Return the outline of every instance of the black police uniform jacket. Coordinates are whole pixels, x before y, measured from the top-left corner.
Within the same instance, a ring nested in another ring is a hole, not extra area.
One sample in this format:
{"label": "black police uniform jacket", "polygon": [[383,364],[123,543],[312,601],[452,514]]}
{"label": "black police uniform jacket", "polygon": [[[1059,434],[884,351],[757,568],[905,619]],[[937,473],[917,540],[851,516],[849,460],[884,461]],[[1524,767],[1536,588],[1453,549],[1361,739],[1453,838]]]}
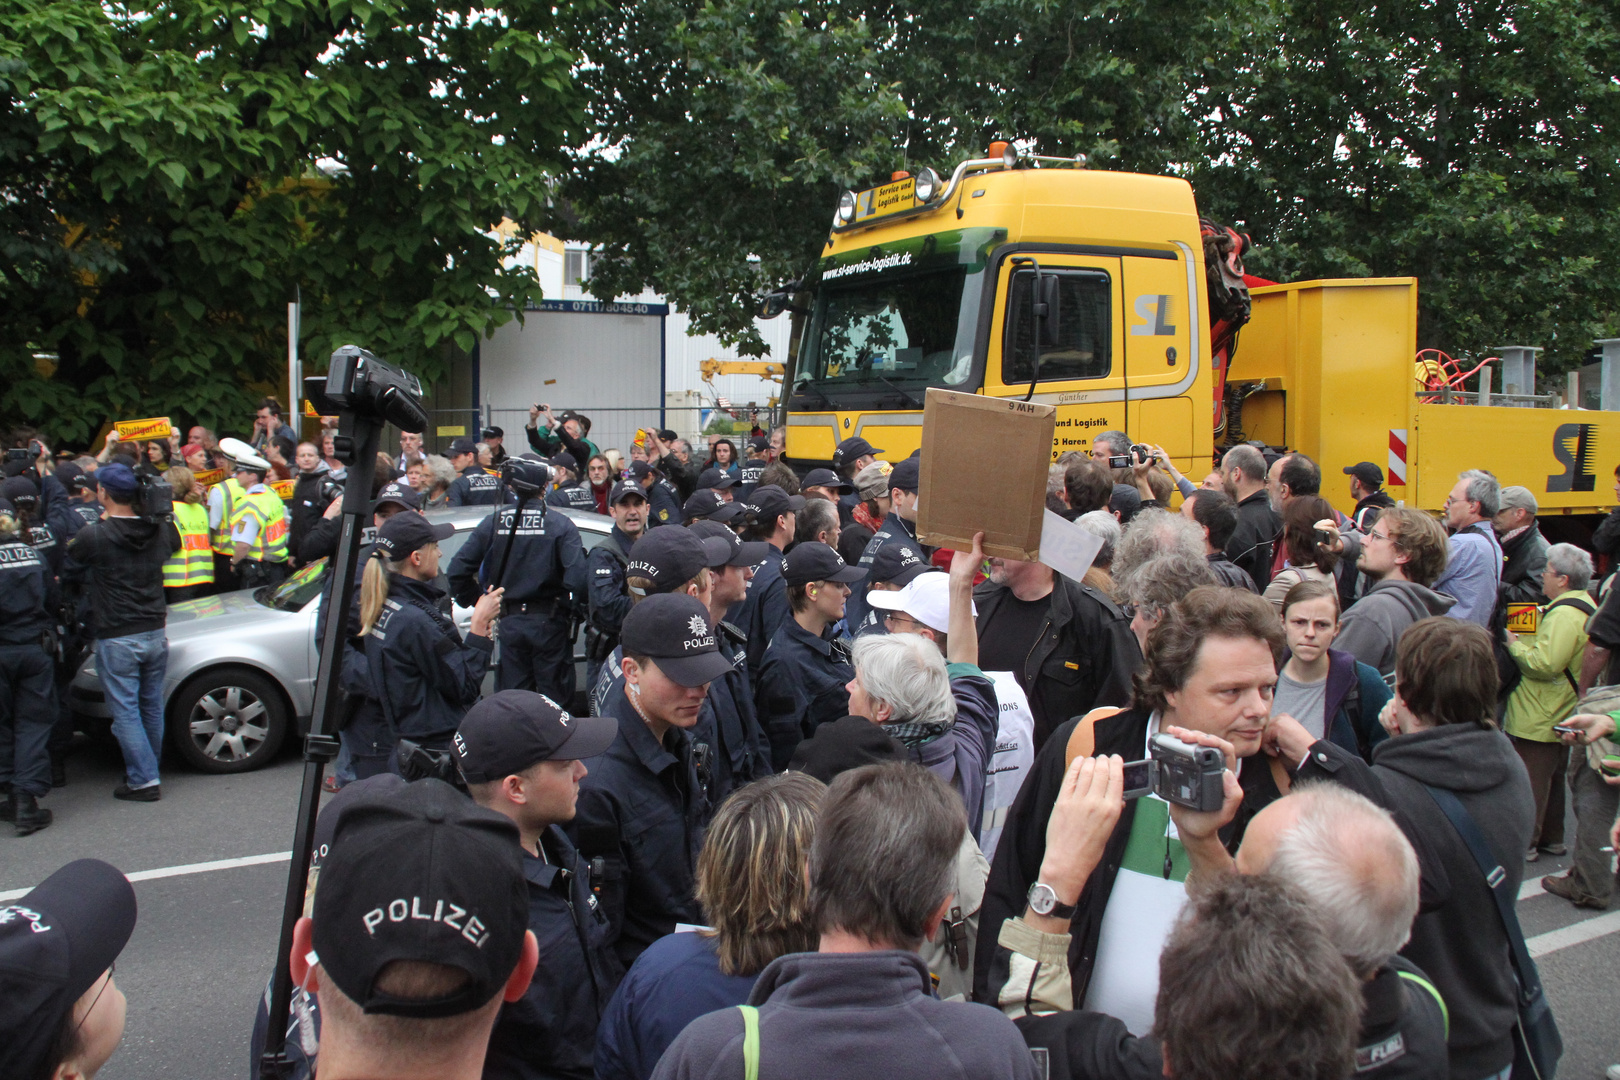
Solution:
{"label": "black police uniform jacket", "polygon": [[581,483],[576,482],[552,490],[545,498],[548,505],[596,513],[596,504],[592,492]]}
{"label": "black police uniform jacket", "polygon": [[609,926],[591,889],[587,865],[561,828],[553,825],[542,834],[543,859],[525,852],[523,862],[528,895],[529,927],[538,940],[542,965],[521,1000],[502,1005],[490,1038],[483,1074],[484,1080],[539,1080],[552,1077],[592,1080],[597,1024],[625,971],[609,944]]}
{"label": "black police uniform jacket", "polygon": [[468,708],[477,701],[494,645],[490,638],[470,634],[464,642],[453,622],[439,610],[440,592],[432,584],[393,574],[387,599],[377,622],[363,641],[372,696],[378,701],[395,736],[415,740],[451,738]]}
{"label": "black police uniform jacket", "polygon": [[[1024,661],[1020,682],[1025,686],[1034,720],[1035,747],[1039,751],[1057,725],[1100,706],[1126,706],[1132,698],[1131,679],[1142,662],[1140,647],[1123,612],[1102,592],[1055,573],[1046,622]],[[973,591],[981,632],[1011,591],[1007,587],[987,581]]]}
{"label": "black police uniform jacket", "polygon": [[593,625],[602,632],[616,637],[631,606],[627,583],[627,563],[634,540],[615,524],[606,540],[591,549],[586,556],[586,571],[590,618]]}
{"label": "black police uniform jacket", "polygon": [[728,617],[746,636],[746,650],[750,678],[757,688],[765,653],[777,631],[784,623],[791,621],[791,610],[784,573],[785,560],[782,551],[767,540],[770,549],[762,563],[756,567],[743,601],[728,612]]}
{"label": "black police uniform jacket", "polygon": [[576,815],[568,830],[585,859],[602,858],[604,872],[599,894],[614,949],[626,968],[655,940],[674,931],[677,922],[702,923],[702,912],[694,897],[695,867],[712,810],[696,765],[689,733],[672,726],[661,741],[656,739],[621,687],[611,693],[603,713],[617,720],[619,733],[605,754],[586,762],[588,773],[581,783]]}
{"label": "black police uniform jacket", "polygon": [[711,747],[712,780],[709,793],[713,804],[718,806],[735,788],[771,774],[773,770],[769,743],[759,721],[747,668],[746,637],[734,626],[722,620],[717,627],[719,649],[732,661],[732,672],[711,682],[693,736]]}
{"label": "black police uniform jacket", "polygon": [[449,486],[446,493],[448,503],[451,507],[474,505],[496,505],[499,501],[499,480],[485,471],[482,467],[475,464],[465,469]]}
{"label": "black police uniform jacket", "polygon": [[[508,504],[481,521],[452,560],[448,574],[454,598],[465,606],[472,606],[486,586],[503,585],[506,604],[562,600],[585,594],[585,551],[576,525],[565,513],[549,513],[543,503],[531,498],[520,507]],[[500,563],[509,540],[513,550],[503,569]],[[498,568],[505,574],[498,584],[492,577]],[[512,528],[516,514],[522,512],[514,535]],[[562,619],[566,613],[560,608],[553,614]]]}
{"label": "black police uniform jacket", "polygon": [[[980,911],[973,990],[973,1000],[994,1005],[1009,976],[1010,951],[998,943],[1001,926],[1007,919],[1023,915],[1029,888],[1036,882],[1045,851],[1047,825],[1064,778],[1067,744],[1081,718],[1077,717],[1059,726],[1041,749],[1012,808],[998,843]],[[1104,849],[1102,858],[1083,888],[1071,921],[1068,960],[1074,1002],[1084,1001],[1098,949],[1103,920],[1131,830],[1137,801],[1127,801]],[[1233,821],[1219,833],[1228,852],[1236,852],[1250,819],[1281,795],[1264,754],[1240,762],[1239,779],[1245,794]],[[1132,709],[1095,721],[1093,756],[1116,754],[1132,761],[1142,758],[1151,713],[1146,710]]]}
{"label": "black police uniform jacket", "polygon": [[660,478],[655,480],[645,493],[648,503],[647,528],[662,525],[682,525],[683,517],[677,490],[669,481]]}
{"label": "black police uniform jacket", "polygon": [[[924,564],[929,563],[929,555],[915,537],[915,527],[891,511],[883,520],[861,554],[858,563],[860,567],[869,570],[880,549],[887,545],[898,545],[913,552]],[[851,628],[859,628],[865,624],[870,610],[866,597],[870,584],[869,578],[854,583],[846,608],[846,621]]]}
{"label": "black police uniform jacket", "polygon": [[812,635],[790,617],[781,624],[764,657],[757,689],[757,704],[762,726],[770,743],[773,766],[778,771],[786,768],[800,741],[811,736],[818,726],[849,714],[848,683],[854,678],[849,639]]}
{"label": "black police uniform jacket", "polygon": [[101,519],[102,507],[99,501],[82,502],[76,499],[58,501],[53,507],[48,523],[55,531],[64,544],[74,538],[80,529]]}
{"label": "black police uniform jacket", "polygon": [[52,622],[47,612],[55,608],[54,582],[43,555],[30,545],[16,538],[0,542],[0,646],[40,646],[42,634]]}

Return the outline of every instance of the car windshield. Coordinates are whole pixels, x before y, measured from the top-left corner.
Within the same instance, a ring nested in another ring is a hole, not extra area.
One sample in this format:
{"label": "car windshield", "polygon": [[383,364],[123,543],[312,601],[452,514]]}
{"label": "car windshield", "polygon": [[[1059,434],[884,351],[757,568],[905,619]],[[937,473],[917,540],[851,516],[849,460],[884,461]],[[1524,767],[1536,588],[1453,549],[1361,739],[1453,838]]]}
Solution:
{"label": "car windshield", "polygon": [[921,408],[920,392],[928,386],[959,387],[969,382],[988,251],[1006,237],[1004,231],[980,228],[931,235],[865,249],[824,260],[820,287],[795,376],[794,393],[825,400],[864,391],[897,397],[904,406]]}
{"label": "car windshield", "polygon": [[261,588],[255,592],[255,599],[260,603],[275,609],[285,611],[297,611],[321,592],[327,575],[328,558],[321,558],[297,570],[278,586]]}

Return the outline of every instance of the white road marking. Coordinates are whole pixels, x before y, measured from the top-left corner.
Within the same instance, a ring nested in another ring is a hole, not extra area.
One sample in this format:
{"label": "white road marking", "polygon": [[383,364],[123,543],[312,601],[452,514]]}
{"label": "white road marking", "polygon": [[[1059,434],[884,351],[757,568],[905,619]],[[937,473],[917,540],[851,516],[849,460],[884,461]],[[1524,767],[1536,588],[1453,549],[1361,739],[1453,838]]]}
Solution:
{"label": "white road marking", "polygon": [[1532,958],[1538,957],[1620,931],[1620,911],[1614,911],[1527,939],[1526,944]]}
{"label": "white road marking", "polygon": [[1517,898],[1520,903],[1535,896],[1544,894],[1545,890],[1541,883],[1541,877],[1538,876],[1522,881]]}
{"label": "white road marking", "polygon": [[[132,883],[251,866],[285,862],[290,861],[291,851],[195,863],[135,872],[125,875]],[[31,889],[19,889],[0,893],[0,902],[9,902],[26,894]]]}

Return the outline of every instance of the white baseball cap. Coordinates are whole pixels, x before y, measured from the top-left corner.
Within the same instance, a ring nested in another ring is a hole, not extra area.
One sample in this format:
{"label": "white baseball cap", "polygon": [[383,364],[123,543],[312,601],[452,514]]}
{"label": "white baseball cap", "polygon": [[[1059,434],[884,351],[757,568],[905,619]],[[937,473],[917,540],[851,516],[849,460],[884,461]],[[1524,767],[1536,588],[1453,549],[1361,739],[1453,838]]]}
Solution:
{"label": "white baseball cap", "polygon": [[[867,603],[874,608],[904,612],[918,622],[938,632],[947,632],[949,624],[949,575],[939,571],[929,571],[919,575],[899,591],[870,590],[867,595]],[[976,617],[976,607],[971,612]]]}

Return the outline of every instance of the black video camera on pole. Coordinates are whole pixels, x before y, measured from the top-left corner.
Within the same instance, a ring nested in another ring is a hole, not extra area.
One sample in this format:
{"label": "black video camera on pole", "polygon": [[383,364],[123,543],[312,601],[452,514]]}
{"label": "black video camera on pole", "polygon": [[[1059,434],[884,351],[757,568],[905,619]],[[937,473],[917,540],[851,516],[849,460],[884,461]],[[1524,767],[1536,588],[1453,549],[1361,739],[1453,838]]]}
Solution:
{"label": "black video camera on pole", "polygon": [[363,527],[370,521],[370,498],[382,428],[390,422],[406,432],[421,433],[428,423],[418,379],[352,344],[332,353],[328,375],[306,379],[306,396],[323,415],[339,415],[339,432],[334,438],[334,454],[348,466],[348,479],[343,492],[339,540],[331,566],[330,615],[324,623],[313,712],[304,750],[304,772],[271,990],[261,1075],[267,1078],[290,1076],[290,1064],[284,1050],[291,993],[290,954],[294,925],[302,914],[324,765],[338,755],[337,722],[341,714],[339,677],[340,655],[352,593],[357,583],[357,559]]}

